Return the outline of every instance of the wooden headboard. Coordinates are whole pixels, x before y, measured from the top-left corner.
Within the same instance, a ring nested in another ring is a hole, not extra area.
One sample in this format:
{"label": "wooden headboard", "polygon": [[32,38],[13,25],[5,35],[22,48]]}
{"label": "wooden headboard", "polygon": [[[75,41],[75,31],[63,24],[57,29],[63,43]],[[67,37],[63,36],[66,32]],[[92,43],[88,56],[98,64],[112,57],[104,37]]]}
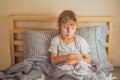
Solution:
{"label": "wooden headboard", "polygon": [[[10,50],[11,60],[11,64],[14,64],[23,60],[24,58],[23,46],[21,33],[28,30],[37,30],[52,29],[57,29],[56,25],[57,17],[51,16],[10,16],[9,19],[9,24],[10,40]],[[106,49],[108,57],[108,60],[111,61],[112,48],[111,44],[112,46],[112,36],[113,38],[112,33],[113,35],[114,18],[112,17],[104,16],[106,17],[100,16],[101,17],[95,16],[79,16],[77,17],[79,22],[92,22],[90,23],[97,22],[101,22],[106,23],[106,24],[109,28],[107,35],[106,44]],[[54,25],[50,25],[49,23],[49,22],[53,22]],[[46,26],[46,21],[49,25],[49,27],[47,24]],[[28,25],[23,25],[26,24]],[[41,26],[42,23],[42,28]]]}

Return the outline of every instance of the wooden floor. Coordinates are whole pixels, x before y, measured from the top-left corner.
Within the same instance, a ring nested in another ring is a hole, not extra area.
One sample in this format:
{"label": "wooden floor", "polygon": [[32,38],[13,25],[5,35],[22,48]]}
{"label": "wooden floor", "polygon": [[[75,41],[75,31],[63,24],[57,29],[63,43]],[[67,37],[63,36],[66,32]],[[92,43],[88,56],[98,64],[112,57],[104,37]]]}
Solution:
{"label": "wooden floor", "polygon": [[120,80],[120,66],[117,66],[113,68],[115,69],[112,73],[114,78],[115,77],[118,79],[116,80]]}

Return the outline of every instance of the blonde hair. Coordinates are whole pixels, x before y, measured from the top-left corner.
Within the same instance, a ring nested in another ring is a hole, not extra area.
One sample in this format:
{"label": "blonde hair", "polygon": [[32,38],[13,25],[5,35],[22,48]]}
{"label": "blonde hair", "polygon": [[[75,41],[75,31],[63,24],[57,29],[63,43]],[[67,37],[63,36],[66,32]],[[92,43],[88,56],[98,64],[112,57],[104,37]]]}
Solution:
{"label": "blonde hair", "polygon": [[61,25],[67,23],[70,25],[74,25],[77,24],[78,21],[77,20],[75,13],[71,10],[64,10],[59,16],[57,21],[57,25],[59,29],[60,32]]}

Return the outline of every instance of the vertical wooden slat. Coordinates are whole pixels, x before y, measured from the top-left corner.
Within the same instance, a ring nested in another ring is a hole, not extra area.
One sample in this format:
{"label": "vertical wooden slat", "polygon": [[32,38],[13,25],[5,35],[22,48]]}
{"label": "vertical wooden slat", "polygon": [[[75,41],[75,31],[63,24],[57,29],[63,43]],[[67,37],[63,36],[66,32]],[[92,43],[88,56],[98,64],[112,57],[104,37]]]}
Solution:
{"label": "vertical wooden slat", "polygon": [[109,27],[109,34],[108,41],[109,39],[108,43],[109,41],[108,54],[108,59],[111,63],[112,59],[112,54],[113,50],[112,52],[113,47],[112,49],[113,45],[113,41],[112,43],[113,39],[113,29],[114,25],[113,22],[108,22],[107,24]]}
{"label": "vertical wooden slat", "polygon": [[14,30],[13,32],[14,27],[14,23],[13,16],[10,16],[9,21],[9,29],[10,41],[10,50],[11,60],[11,64],[14,64],[15,62],[14,47]]}

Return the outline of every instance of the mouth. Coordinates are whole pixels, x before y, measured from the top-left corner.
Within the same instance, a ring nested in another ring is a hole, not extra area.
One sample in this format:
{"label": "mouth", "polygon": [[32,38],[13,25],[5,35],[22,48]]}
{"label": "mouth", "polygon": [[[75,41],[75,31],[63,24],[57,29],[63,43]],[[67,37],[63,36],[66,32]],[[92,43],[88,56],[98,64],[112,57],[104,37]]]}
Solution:
{"label": "mouth", "polygon": [[66,34],[66,36],[70,36],[70,34]]}
{"label": "mouth", "polygon": [[71,34],[66,34],[67,37],[72,36]]}

